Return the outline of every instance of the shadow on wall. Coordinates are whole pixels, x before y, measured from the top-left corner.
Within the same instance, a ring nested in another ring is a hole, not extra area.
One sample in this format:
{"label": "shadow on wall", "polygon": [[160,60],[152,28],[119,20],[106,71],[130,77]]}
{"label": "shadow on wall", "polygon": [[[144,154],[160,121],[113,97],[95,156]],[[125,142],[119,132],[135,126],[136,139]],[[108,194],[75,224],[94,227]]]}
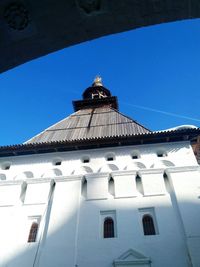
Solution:
{"label": "shadow on wall", "polygon": [[[16,244],[8,244],[11,252],[7,255],[7,260],[3,262],[3,255],[1,255],[0,267],[53,267],[57,266],[62,267],[112,267],[113,260],[130,249],[135,250],[152,259],[152,266],[159,267],[161,266],[166,267],[172,266],[181,267],[188,266],[187,252],[187,247],[185,243],[183,225],[177,210],[176,200],[174,197],[167,177],[165,177],[165,181],[167,188],[166,195],[148,198],[140,197],[121,199],[110,199],[87,201],[81,194],[81,186],[82,182],[78,180],[71,182],[58,182],[50,195],[46,210],[41,221],[36,243],[27,243],[28,234],[24,242],[19,242],[14,238]],[[155,207],[155,218],[158,230],[156,235],[148,236],[144,236],[142,224],[141,211],[150,207]],[[114,238],[103,238],[103,215],[116,212],[116,233]],[[185,201],[182,203],[187,211],[198,208],[193,202]],[[17,232],[16,222],[11,222],[10,226]],[[119,204],[116,210],[116,202]],[[155,199],[159,197],[159,201]],[[157,251],[159,248],[159,256]],[[4,240],[5,244],[8,242]]]}

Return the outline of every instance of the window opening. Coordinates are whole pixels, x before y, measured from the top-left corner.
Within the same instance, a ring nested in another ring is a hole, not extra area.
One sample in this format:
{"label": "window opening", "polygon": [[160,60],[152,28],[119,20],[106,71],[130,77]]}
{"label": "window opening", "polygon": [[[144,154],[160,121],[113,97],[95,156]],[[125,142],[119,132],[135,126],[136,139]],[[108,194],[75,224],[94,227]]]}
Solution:
{"label": "window opening", "polygon": [[53,160],[52,164],[56,166],[58,166],[62,164],[62,159],[60,158],[57,158],[53,159]]}
{"label": "window opening", "polygon": [[61,165],[61,161],[57,161],[56,163],[55,161],[55,165],[58,165],[56,166]]}
{"label": "window opening", "polygon": [[10,165],[6,165],[8,166],[5,166],[5,170],[9,170],[10,169]]}
{"label": "window opening", "polygon": [[113,153],[107,153],[105,157],[107,161],[114,161],[115,159],[115,154]]}
{"label": "window opening", "polygon": [[153,218],[149,215],[144,215],[142,219],[143,227],[144,235],[154,235],[156,234],[155,230],[154,221],[153,223]]}
{"label": "window opening", "polygon": [[104,238],[113,238],[114,236],[114,223],[113,219],[109,217],[110,218],[106,218],[104,221]]}
{"label": "window opening", "polygon": [[32,242],[36,242],[37,235],[38,231],[39,225],[37,222],[33,222],[31,226],[28,238],[28,242],[30,243]]}
{"label": "window opening", "polygon": [[166,157],[167,155],[167,153],[163,151],[158,151],[157,153],[157,157]]}
{"label": "window opening", "polygon": [[140,158],[140,152],[136,150],[132,151],[131,155],[132,159],[136,159]]}
{"label": "window opening", "polygon": [[84,163],[89,163],[90,161],[90,160],[89,156],[82,156],[84,157],[80,160]]}

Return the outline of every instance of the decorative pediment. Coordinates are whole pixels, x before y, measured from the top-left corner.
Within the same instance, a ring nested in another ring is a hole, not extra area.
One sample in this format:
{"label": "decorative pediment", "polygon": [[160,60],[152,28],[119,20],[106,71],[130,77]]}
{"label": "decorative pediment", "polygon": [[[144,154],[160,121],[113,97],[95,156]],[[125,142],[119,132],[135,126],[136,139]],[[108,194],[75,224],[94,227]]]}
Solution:
{"label": "decorative pediment", "polygon": [[151,262],[150,258],[149,258],[145,256],[139,252],[135,250],[131,249],[129,249],[129,250],[122,254],[118,259],[114,260],[113,265],[115,267],[137,266],[149,267]]}

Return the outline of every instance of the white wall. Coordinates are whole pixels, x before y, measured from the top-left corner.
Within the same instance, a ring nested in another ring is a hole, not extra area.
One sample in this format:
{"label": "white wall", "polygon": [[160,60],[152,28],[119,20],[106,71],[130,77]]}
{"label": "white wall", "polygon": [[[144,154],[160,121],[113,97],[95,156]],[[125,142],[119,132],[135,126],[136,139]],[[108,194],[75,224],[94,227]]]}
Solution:
{"label": "white wall", "polygon": [[[4,158],[0,158],[0,167],[7,161],[12,165],[9,170],[0,170],[2,174],[6,175],[6,180],[0,181],[0,226],[1,237],[0,242],[1,252],[0,267],[25,267],[29,266],[38,267],[72,266],[83,267],[111,267],[114,260],[118,259],[122,254],[130,249],[134,250],[132,262],[137,262],[140,256],[152,260],[151,267],[169,266],[184,267],[191,266],[188,255],[189,254],[194,267],[200,266],[199,247],[200,234],[199,229],[200,214],[199,210],[200,182],[200,170],[188,141],[178,143],[121,147],[72,152],[54,153]],[[116,237],[104,239],[102,235],[102,214],[115,215]],[[156,235],[144,236],[142,225],[142,211],[153,212],[156,228]],[[40,225],[36,243],[27,243],[30,224],[30,218],[40,217]],[[87,194],[82,196],[81,187],[83,179],[87,180]],[[111,195],[109,191],[109,180],[112,176],[114,183],[114,190]],[[105,157],[111,151],[115,156],[115,161],[106,161]],[[166,157],[157,157],[156,152],[162,149],[167,153]],[[136,182],[137,174],[141,178],[142,190],[138,189]],[[139,152],[140,158],[132,160],[131,156],[134,151]],[[84,164],[81,160],[86,155],[90,157],[90,162]],[[55,159],[61,160],[63,164],[55,166]],[[165,171],[168,175],[167,181],[162,177]]]}

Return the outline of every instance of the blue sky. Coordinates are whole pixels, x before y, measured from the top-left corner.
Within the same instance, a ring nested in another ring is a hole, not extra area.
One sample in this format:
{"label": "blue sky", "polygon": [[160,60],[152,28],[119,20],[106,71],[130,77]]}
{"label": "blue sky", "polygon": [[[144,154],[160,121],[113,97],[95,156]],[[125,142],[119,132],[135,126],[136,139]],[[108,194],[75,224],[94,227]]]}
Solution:
{"label": "blue sky", "polygon": [[129,116],[153,130],[165,129],[184,124],[191,124],[200,126],[199,104],[200,100],[200,20],[189,20],[141,28],[124,33],[112,35],[74,46],[51,54],[36,60],[34,60],[2,74],[0,81],[1,103],[0,107],[1,117],[0,145],[7,145],[21,143],[73,112],[72,100],[81,99],[83,90],[90,86],[94,78],[98,74],[102,75],[104,86],[111,90],[112,94],[118,96],[120,111]]}

